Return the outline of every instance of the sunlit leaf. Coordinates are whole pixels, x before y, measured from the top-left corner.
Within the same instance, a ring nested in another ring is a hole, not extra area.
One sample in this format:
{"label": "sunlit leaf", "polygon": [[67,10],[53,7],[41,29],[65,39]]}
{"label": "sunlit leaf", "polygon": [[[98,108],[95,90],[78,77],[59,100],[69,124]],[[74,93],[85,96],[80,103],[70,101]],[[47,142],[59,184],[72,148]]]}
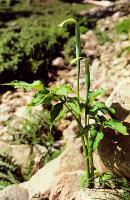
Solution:
{"label": "sunlit leaf", "polygon": [[70,61],[71,66],[72,65],[78,61],[79,60],[85,60],[87,58],[83,57],[77,57],[79,58],[75,58]]}
{"label": "sunlit leaf", "polygon": [[80,115],[81,112],[78,98],[76,97],[70,97],[67,99],[67,103],[70,108],[75,114]]}
{"label": "sunlit leaf", "polygon": [[95,105],[91,110],[91,112],[95,112],[100,110],[101,111],[105,114],[111,114],[109,115],[114,114],[115,114],[115,110],[112,108],[107,107],[104,102],[98,102],[100,103],[96,103]]}
{"label": "sunlit leaf", "polygon": [[40,91],[34,95],[30,104],[28,105],[31,106],[36,106],[42,104],[45,98],[49,93],[49,90],[47,89]]}
{"label": "sunlit leaf", "polygon": [[72,93],[73,92],[70,86],[71,85],[62,85],[57,88],[55,93],[60,96],[64,96],[67,97],[69,92]]}
{"label": "sunlit leaf", "polygon": [[65,20],[58,25],[59,27],[63,27],[66,23],[70,22],[71,23],[75,23],[76,25],[77,21],[75,19],[71,18],[70,18],[66,20]]}
{"label": "sunlit leaf", "polygon": [[103,138],[104,136],[103,132],[99,131],[101,132],[98,132],[94,140],[93,145],[93,150],[94,152],[97,148],[100,142]]}
{"label": "sunlit leaf", "polygon": [[122,122],[120,122],[114,119],[110,119],[112,120],[108,120],[103,123],[104,128],[110,128],[124,135],[129,135],[127,131],[127,127],[122,124]]}
{"label": "sunlit leaf", "polygon": [[90,91],[89,94],[89,99],[91,103],[99,96],[101,96],[105,95],[106,92],[105,91],[103,88],[99,88],[101,89],[97,89],[93,91]]}
{"label": "sunlit leaf", "polygon": [[27,91],[32,89],[41,90],[44,88],[44,87],[41,81],[38,80],[33,82],[34,83],[27,83],[23,81],[19,81],[15,80],[16,81],[13,81],[9,83],[1,84],[4,85],[10,85],[14,87],[14,88],[23,89],[27,90]]}

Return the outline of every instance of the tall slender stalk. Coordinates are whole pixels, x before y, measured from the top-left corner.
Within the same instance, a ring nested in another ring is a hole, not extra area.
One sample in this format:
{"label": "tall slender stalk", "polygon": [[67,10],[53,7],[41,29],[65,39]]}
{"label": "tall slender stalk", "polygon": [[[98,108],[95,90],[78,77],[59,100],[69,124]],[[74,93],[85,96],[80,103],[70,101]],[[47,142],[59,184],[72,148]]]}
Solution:
{"label": "tall slender stalk", "polygon": [[[81,53],[81,46],[80,33],[80,29],[78,24],[76,21],[75,27],[76,43],[76,54],[77,70],[77,96],[79,100],[80,95],[79,90],[80,92],[80,82],[79,84],[80,76],[80,67],[81,61],[80,63]],[[89,163],[88,149],[88,145],[86,144],[85,137],[83,136],[81,137],[82,143],[84,154],[85,164],[86,168],[85,172],[86,178],[86,186],[89,187],[90,185],[90,180],[89,182],[90,178]],[[86,79],[87,81],[88,80],[89,80],[87,74],[89,75],[89,73],[86,73]],[[87,86],[89,85],[86,81]],[[88,93],[87,94],[87,100],[88,98]],[[89,86],[88,88],[88,92],[89,92]],[[83,131],[82,129],[81,131]]]}
{"label": "tall slender stalk", "polygon": [[[81,52],[81,47],[80,32],[80,28],[78,23],[75,19],[71,18],[64,21],[58,26],[63,27],[65,23],[70,22],[75,24],[75,28],[76,42],[76,55],[77,73],[77,97],[79,100],[80,102],[80,76]],[[81,137],[84,154],[85,164],[86,170],[85,168],[86,180],[87,180],[86,185],[88,187],[90,187],[90,176],[89,159],[89,155],[88,136],[90,135],[86,134],[88,135],[84,136]],[[89,68],[87,68],[87,63],[85,63],[85,76],[86,94],[86,104],[87,106],[88,96],[89,91],[90,79]],[[76,120],[79,126],[81,132],[82,134],[84,130],[83,129],[81,121],[81,116],[78,120],[74,114],[74,117]],[[89,123],[89,118],[87,114],[87,108],[86,106],[85,113],[85,124],[88,125]],[[69,107],[67,108],[71,111]],[[72,112],[71,112],[72,114],[74,113]]]}
{"label": "tall slender stalk", "polygon": [[[86,92],[86,96],[85,101],[86,99],[85,114],[85,126],[89,125],[89,114],[87,112],[87,105],[89,92],[90,84],[90,76],[89,69],[89,65],[86,59],[85,60],[85,84]],[[89,142],[88,144],[89,136],[89,131],[86,132],[84,138],[85,136],[85,141],[87,146],[87,150],[88,152],[87,151],[88,159],[87,157],[88,161],[88,167],[89,175],[89,179],[87,185],[88,183],[88,187],[90,187],[90,180],[91,176],[90,172],[90,168],[89,164],[90,166],[89,159]]]}
{"label": "tall slender stalk", "polygon": [[78,24],[76,21],[75,28],[76,42],[76,55],[77,69],[78,70],[77,73],[77,96],[79,99],[80,93],[79,94],[80,89],[80,85],[79,83],[80,77],[80,65],[81,51],[81,46],[80,33],[80,29]]}
{"label": "tall slender stalk", "polygon": [[[89,114],[87,112],[87,105],[89,92],[90,86],[90,77],[89,64],[87,60],[85,58],[85,79],[86,95],[86,101],[85,116],[85,126],[88,125],[89,125]],[[84,138],[86,138],[89,151],[89,155],[90,167],[90,177],[91,187],[95,186],[94,185],[94,170],[93,157],[93,153],[91,149],[92,148],[89,148],[88,140],[90,136],[89,135],[89,131],[88,131],[85,136],[87,136]]]}

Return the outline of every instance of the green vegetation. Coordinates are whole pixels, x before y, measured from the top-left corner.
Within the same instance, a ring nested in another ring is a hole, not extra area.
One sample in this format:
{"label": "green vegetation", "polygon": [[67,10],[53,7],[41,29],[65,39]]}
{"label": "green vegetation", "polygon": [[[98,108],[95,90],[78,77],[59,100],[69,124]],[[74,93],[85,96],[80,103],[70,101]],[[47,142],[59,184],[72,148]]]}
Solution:
{"label": "green vegetation", "polygon": [[42,159],[43,165],[45,164],[59,155],[61,152],[60,146],[56,147],[54,147],[55,142],[60,139],[61,135],[59,131],[54,126],[50,135],[50,119],[51,119],[49,111],[46,109],[43,110],[45,111],[40,111],[36,114],[33,113],[33,112],[29,114],[27,119],[21,119],[20,122],[17,122],[18,124],[20,123],[20,129],[16,127],[15,128],[12,124],[13,119],[11,119],[8,123],[8,130],[9,134],[13,136],[13,140],[12,143],[15,144],[19,145],[20,144],[28,144],[32,146],[32,147],[38,145],[38,144],[45,147],[46,151],[46,153],[44,154]]}
{"label": "green vegetation", "polygon": [[7,122],[8,133],[13,136],[13,139],[11,143],[12,144],[18,145],[23,144],[28,144],[32,150],[30,157],[26,164],[23,168],[21,173],[21,167],[17,165],[10,155],[8,154],[0,154],[0,190],[7,186],[29,180],[33,174],[34,170],[35,162],[34,162],[36,154],[34,150],[34,146],[36,151],[40,153],[38,146],[39,145],[43,146],[45,149],[43,155],[41,155],[40,166],[44,166],[46,164],[51,160],[57,157],[62,151],[60,145],[55,145],[56,141],[60,140],[61,135],[59,131],[54,126],[50,135],[50,119],[51,119],[49,111],[45,108],[44,111],[40,111],[36,114],[37,113],[34,114],[32,110],[29,110],[28,117],[27,119],[20,118],[20,119],[14,122],[18,125],[14,127],[13,122],[14,118],[12,118]]}
{"label": "green vegetation", "polygon": [[[115,130],[115,131],[124,135],[128,135],[127,129],[122,123],[118,121],[114,118],[115,114],[115,110],[113,108],[109,108],[102,102],[97,102],[96,99],[97,97],[105,94],[104,88],[98,89],[94,91],[90,91],[90,81],[89,64],[87,59],[81,57],[81,51],[80,30],[79,25],[77,21],[72,18],[64,21],[58,26],[63,27],[67,23],[71,23],[75,24],[76,46],[76,58],[75,60],[77,64],[77,85],[76,92],[72,90],[72,89],[69,85],[55,86],[50,89],[42,85],[42,82],[39,88],[40,82],[37,81],[32,84],[23,83],[15,81],[9,84],[17,88],[31,89],[31,88],[37,88],[37,92],[34,96],[29,106],[36,106],[41,104],[46,105],[52,105],[50,123],[51,121],[51,130],[56,121],[60,119],[66,112],[66,110],[72,114],[78,125],[79,129],[79,133],[76,137],[81,137],[83,148],[86,167],[85,173],[86,183],[86,187],[94,187],[94,170],[93,157],[93,153],[98,146],[99,142],[103,139],[104,135],[104,129],[109,128]],[[80,96],[80,86],[79,82],[80,76],[80,67],[81,61],[84,61],[85,71],[85,76],[86,96],[84,100]],[[92,124],[90,123],[90,119],[94,120]],[[84,115],[84,122],[82,120]],[[99,114],[99,110],[101,114]],[[52,103],[55,102],[55,104]]]}
{"label": "green vegetation", "polygon": [[[45,79],[45,77],[47,77],[49,65],[51,65],[52,60],[57,56],[61,48],[62,41],[63,43],[67,37],[67,33],[63,32],[64,31],[58,32],[56,28],[52,27],[50,28],[39,26],[26,26],[21,29],[23,30],[16,33],[12,31],[8,32],[4,32],[1,36],[1,38],[3,38],[0,42],[0,70],[1,78],[3,78],[3,74],[1,73],[5,72],[5,76],[7,76],[7,72],[15,72],[16,76],[20,79],[22,79],[27,80],[29,76],[30,77],[30,81],[37,77]],[[59,41],[57,44],[57,40]],[[57,52],[56,49],[58,49],[58,50]]]}
{"label": "green vegetation", "polygon": [[111,40],[106,32],[101,31],[97,30],[96,29],[95,34],[98,40],[101,45],[105,44],[106,42],[110,42]]}
{"label": "green vegetation", "polygon": [[[48,73],[54,73],[54,70],[52,66],[52,60],[59,56],[63,56],[61,52],[63,51],[64,45],[74,34],[74,27],[70,25],[67,26],[66,30],[57,31],[57,25],[61,20],[65,20],[66,18],[74,16],[77,18],[79,18],[78,14],[81,10],[90,8],[90,5],[65,3],[59,0],[51,0],[45,3],[38,1],[34,1],[29,5],[26,0],[22,1],[5,0],[1,2],[0,13],[1,18],[0,21],[0,38],[1,36],[0,45],[0,81],[1,83],[14,80],[15,79],[23,80],[31,82],[35,79],[42,79],[46,84],[48,81]],[[82,33],[86,31],[89,24],[88,20],[86,18],[81,20]],[[71,54],[71,48],[69,53],[69,47],[66,46],[65,52],[67,52],[67,56]]]}
{"label": "green vegetation", "polygon": [[20,167],[16,165],[12,158],[12,157],[9,156],[5,154],[0,154],[0,190],[7,186],[11,184],[16,184],[20,182],[24,181],[23,177],[21,173]]}
{"label": "green vegetation", "polygon": [[20,129],[18,128],[19,126],[15,127],[12,124],[13,119],[8,122],[8,126],[9,135],[10,133],[13,137],[13,144],[25,144],[34,145],[39,144],[45,146],[48,141],[49,126],[51,125],[49,123],[50,119],[50,115],[48,111],[46,110],[44,111],[39,111],[39,113],[35,114],[33,113],[29,115],[28,114],[28,119],[21,119],[19,123],[18,121],[17,124],[20,124]]}
{"label": "green vegetation", "polygon": [[107,188],[116,190],[117,188],[122,190],[122,194],[120,191],[117,191],[117,196],[122,200],[128,200],[130,199],[130,195],[129,182],[124,178],[120,176],[117,177],[112,175],[108,173],[104,173],[99,176],[97,176],[96,181],[99,185],[99,187],[103,188]]}
{"label": "green vegetation", "polygon": [[122,21],[117,23],[116,27],[115,28],[117,34],[124,34],[122,33],[126,34],[130,33],[130,18],[126,18]]}

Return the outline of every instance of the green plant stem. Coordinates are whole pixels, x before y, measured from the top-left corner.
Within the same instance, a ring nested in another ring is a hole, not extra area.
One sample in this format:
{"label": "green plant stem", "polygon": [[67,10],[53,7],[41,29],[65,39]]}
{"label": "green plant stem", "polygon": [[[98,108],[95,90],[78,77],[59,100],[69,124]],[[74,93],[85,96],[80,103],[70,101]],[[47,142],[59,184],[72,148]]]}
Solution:
{"label": "green plant stem", "polygon": [[88,187],[89,189],[90,185],[90,178],[89,165],[88,149],[86,147],[84,137],[83,136],[81,137],[83,149],[85,162],[85,168],[86,182],[86,187]]}
{"label": "green plant stem", "polygon": [[94,168],[93,157],[93,153],[94,152],[90,151],[90,160],[89,158],[90,162],[90,167],[91,165],[90,174],[90,180],[91,184],[90,184],[93,189],[94,185]]}
{"label": "green plant stem", "polygon": [[[77,67],[77,71],[78,69],[77,74],[77,95],[78,99],[80,96],[80,92],[79,94],[80,88],[80,82],[79,84],[80,76],[80,66],[81,50],[81,46],[80,33],[80,29],[78,23],[76,23],[75,26],[76,42],[76,53]],[[89,182],[90,178],[89,165],[88,149],[86,143],[85,145],[85,140],[84,136],[81,137],[82,143],[84,154],[85,164],[86,168],[85,170],[87,182],[86,183],[87,185],[85,186],[89,187],[90,186]],[[80,120],[81,122],[81,119]]]}
{"label": "green plant stem", "polygon": [[77,64],[77,71],[78,69],[77,76],[77,95],[78,99],[80,95],[79,93],[80,87],[78,86],[80,86],[79,82],[80,78],[80,62],[81,52],[81,48],[80,33],[80,29],[78,23],[75,24],[75,28],[76,42],[76,58],[77,62],[76,60]]}
{"label": "green plant stem", "polygon": [[[87,182],[86,187],[90,187],[90,179],[91,175],[90,177],[91,173],[90,175],[90,170],[89,155],[89,145],[88,141],[89,137],[89,132],[86,132],[84,136],[85,146],[85,152],[86,156],[83,157],[85,157],[86,171],[86,177],[87,181],[86,184]],[[85,126],[87,126],[89,122],[89,119],[87,114],[86,113],[86,107],[85,109]],[[82,141],[83,147],[84,145]]]}
{"label": "green plant stem", "polygon": [[[88,108],[87,109],[88,105],[88,99],[90,84],[90,78],[89,65],[86,59],[85,60],[85,79],[86,95],[86,99],[85,114],[85,126],[89,125],[89,115],[87,110]],[[90,150],[88,141],[89,139],[89,131],[86,132],[84,138],[85,136],[85,140],[87,147],[87,155],[88,157],[86,166],[87,164],[88,166],[89,173],[89,177],[88,181],[89,179],[88,187],[90,187],[90,181],[91,175],[90,171],[91,165],[91,160],[89,164],[89,152]]]}
{"label": "green plant stem", "polygon": [[86,104],[88,102],[88,98],[90,86],[90,76],[89,65],[89,61],[88,63],[87,59],[85,59],[85,80],[86,94]]}
{"label": "green plant stem", "polygon": [[[85,113],[85,126],[89,125],[89,115],[87,111],[88,107],[87,109],[88,99],[90,84],[90,78],[89,65],[87,61],[87,59],[85,59],[85,83],[86,93],[86,97],[85,101],[86,99]],[[89,132],[88,131],[85,135],[85,138],[88,149],[89,148],[88,143],[89,136]]]}

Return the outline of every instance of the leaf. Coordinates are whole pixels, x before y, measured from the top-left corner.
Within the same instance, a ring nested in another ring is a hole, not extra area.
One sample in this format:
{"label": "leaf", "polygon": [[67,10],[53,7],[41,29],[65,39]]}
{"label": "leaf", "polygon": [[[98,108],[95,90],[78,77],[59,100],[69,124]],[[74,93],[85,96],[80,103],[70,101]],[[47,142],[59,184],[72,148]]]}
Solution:
{"label": "leaf", "polygon": [[104,135],[102,131],[98,132],[94,140],[93,145],[93,151],[95,151],[96,150],[98,146],[100,141],[103,139]]}
{"label": "leaf", "polygon": [[98,112],[99,110],[103,112],[104,114],[108,114],[112,115],[115,114],[115,110],[112,108],[107,107],[104,102],[98,102],[100,103],[96,103],[96,104],[91,110],[91,112]]}
{"label": "leaf", "polygon": [[93,102],[98,96],[102,96],[105,95],[106,92],[105,91],[103,88],[100,88],[93,91],[90,91],[89,94],[89,98],[90,102]]}
{"label": "leaf", "polygon": [[71,85],[61,85],[63,86],[59,86],[56,90],[56,94],[60,96],[65,96],[67,98],[69,92],[73,92],[70,86]]}
{"label": "leaf", "polygon": [[43,104],[51,104],[52,100],[60,100],[58,96],[58,95],[55,94],[50,92],[50,93],[46,95],[43,101]]}
{"label": "leaf", "polygon": [[63,115],[64,110],[63,107],[63,102],[59,102],[61,103],[57,103],[56,106],[55,104],[51,112],[51,122],[52,124]]}
{"label": "leaf", "polygon": [[101,125],[99,124],[94,124],[96,125],[91,125],[90,135],[89,140],[89,154],[91,151],[95,151],[98,146],[100,141],[103,139],[104,135],[102,131],[100,131]]}
{"label": "leaf", "polygon": [[67,23],[70,22],[71,23],[75,23],[76,25],[77,21],[75,19],[71,18],[70,18],[66,20],[65,20],[57,26],[62,27]]}
{"label": "leaf", "polygon": [[108,120],[104,122],[103,123],[103,127],[106,128],[110,128],[124,135],[129,135],[127,131],[127,127],[122,124],[122,122],[120,122],[114,119],[110,119],[112,120]]}
{"label": "leaf", "polygon": [[19,88],[17,89],[21,88],[27,90],[27,91],[32,89],[41,90],[44,88],[44,87],[41,81],[37,80],[39,81],[34,81],[32,84],[24,82],[25,81],[20,81],[14,80],[16,81],[13,81],[9,83],[1,84],[4,85],[10,85],[14,87],[15,88]]}
{"label": "leaf", "polygon": [[101,179],[104,183],[105,182],[112,179],[112,175],[110,174],[106,174],[106,173],[102,175]]}
{"label": "leaf", "polygon": [[87,58],[83,57],[77,57],[79,58],[75,58],[70,61],[71,66],[72,65],[78,61],[79,60],[85,60]]}
{"label": "leaf", "polygon": [[70,108],[75,114],[80,115],[81,112],[78,98],[76,97],[70,97],[67,99],[67,103]]}
{"label": "leaf", "polygon": [[35,106],[39,105],[43,103],[46,96],[48,95],[49,91],[48,89],[43,89],[45,90],[40,91],[34,95],[30,104],[28,105],[31,106]]}

